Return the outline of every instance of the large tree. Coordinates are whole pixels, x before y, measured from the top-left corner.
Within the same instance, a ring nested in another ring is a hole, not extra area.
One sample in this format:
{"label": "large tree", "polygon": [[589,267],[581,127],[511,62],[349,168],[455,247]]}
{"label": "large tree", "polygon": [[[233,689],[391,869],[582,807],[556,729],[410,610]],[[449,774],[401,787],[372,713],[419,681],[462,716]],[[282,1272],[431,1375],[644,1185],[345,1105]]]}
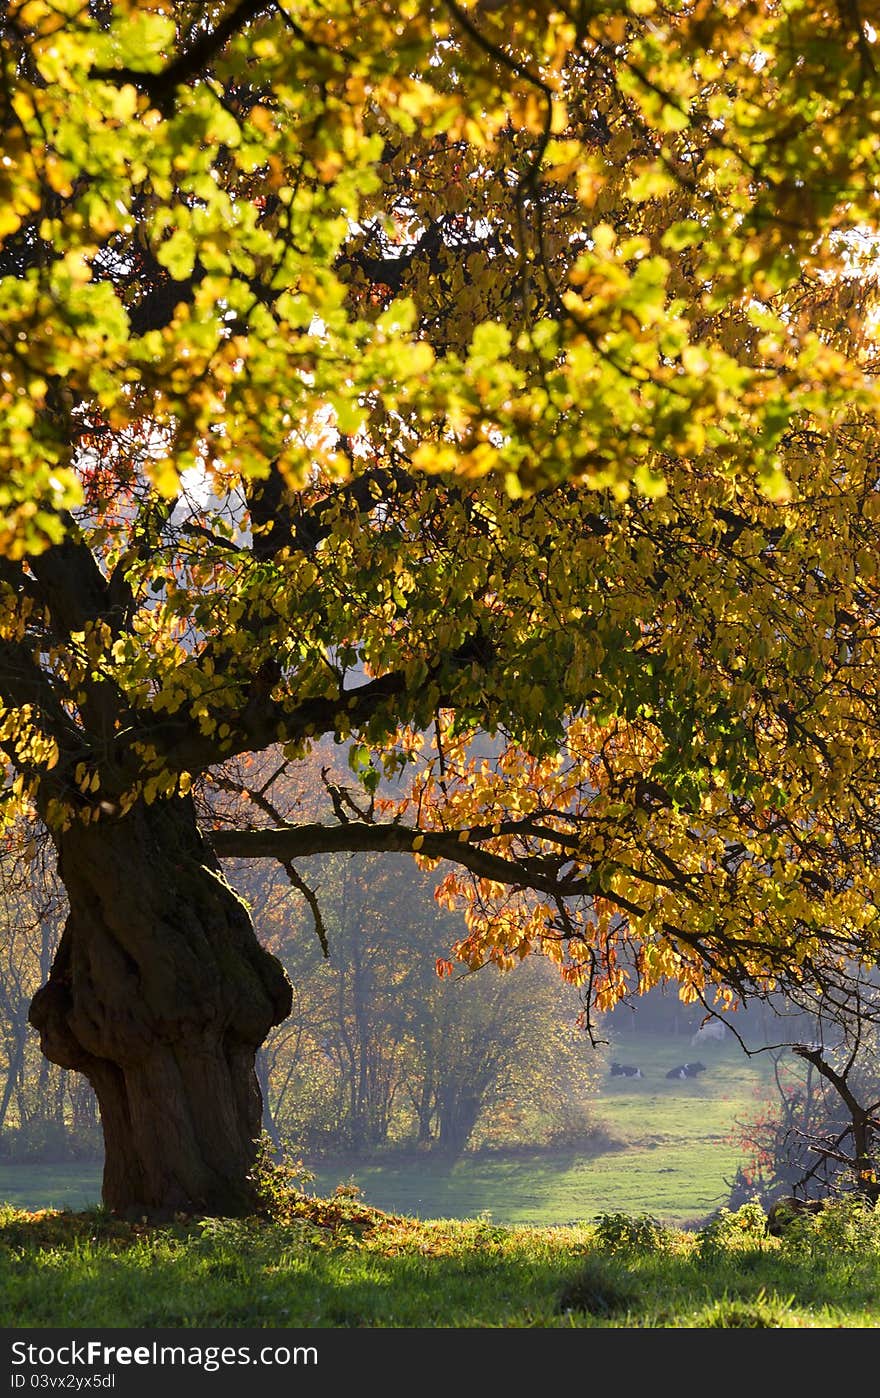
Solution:
{"label": "large tree", "polygon": [[[48,1058],[86,1074],[98,1094],[106,1143],[104,1201],[115,1210],[247,1210],[260,1110],[254,1053],[290,1007],[290,985],[221,870],[228,855],[296,860],[338,850],[402,851],[452,867],[444,895],[468,904],[463,959],[511,965],[534,949],[552,956],[599,1007],[672,976],[691,998],[824,980],[830,967],[876,956],[877,567],[878,445],[870,311],[877,155],[875,33],[856,4],[766,3],[402,4],[258,0],[224,4],[28,0],[3,6],[0,96],[0,462],[2,481],[0,688],[8,818],[28,807],[51,831],[70,911],[52,973],[30,1009]],[[278,745],[294,764],[322,737],[346,744],[360,797],[328,781],[326,817],[216,833],[198,822],[191,789],[232,757]]]}

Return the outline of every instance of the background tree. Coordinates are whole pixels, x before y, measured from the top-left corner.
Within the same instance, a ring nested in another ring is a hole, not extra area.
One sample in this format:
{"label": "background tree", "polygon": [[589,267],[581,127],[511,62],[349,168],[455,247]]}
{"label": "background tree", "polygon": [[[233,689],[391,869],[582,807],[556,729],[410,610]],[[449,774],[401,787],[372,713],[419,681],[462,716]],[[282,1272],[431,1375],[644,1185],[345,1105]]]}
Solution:
{"label": "background tree", "polygon": [[766,1206],[784,1197],[798,1201],[821,1199],[830,1194],[855,1191],[875,1203],[880,1193],[880,1078],[878,1071],[878,987],[876,975],[853,981],[854,992],[847,1004],[829,1011],[818,1001],[811,1019],[803,1006],[794,1023],[805,1031],[800,1038],[796,1034],[784,1045],[766,1046],[773,1056],[775,1090],[749,1120],[740,1123],[739,1143],[747,1159],[731,1186],[738,1196],[759,1197]]}
{"label": "background tree", "polygon": [[506,978],[493,965],[439,986],[425,984],[423,996],[415,1002],[415,1014],[423,1027],[416,1040],[422,1048],[418,1085],[420,1113],[440,1155],[451,1161],[474,1145],[506,1147],[550,1144],[585,1147],[596,1128],[591,1106],[603,1057],[592,1053],[577,1023],[576,1005],[570,996],[561,996],[549,966],[537,962]]}
{"label": "background tree", "polygon": [[[291,986],[220,870],[222,858],[397,851],[453,864],[440,896],[465,905],[469,931],[456,950],[470,966],[546,953],[598,1009],[672,978],[689,1000],[824,982],[830,971],[877,957],[876,753],[878,461],[871,326],[877,76],[871,27],[852,6],[619,6],[364,5],[178,4],[166,13],[126,0],[63,12],[40,0],[3,8],[0,443],[4,503],[0,659],[8,814],[27,806],[51,832],[70,909],[51,975],[29,1011],[49,1059],[85,1074],[98,1094],[106,1143],[104,1199],[113,1209],[242,1211],[253,1202],[248,1174],[262,1113],[254,1055],[291,1006]],[[347,745],[361,794],[328,788],[324,818],[238,832],[198,828],[190,787],[224,760],[279,744],[294,763],[323,735]],[[378,796],[380,778],[411,771],[409,792]]]}
{"label": "background tree", "polygon": [[515,1146],[587,1138],[591,1128],[589,1101],[597,1082],[596,1056],[578,1025],[579,998],[573,990],[564,995],[545,963],[527,967],[516,977],[505,977],[489,966],[479,976],[459,971],[443,956],[462,929],[460,916],[431,907],[436,879],[413,868],[411,860],[336,856],[313,861],[305,872],[319,900],[327,957],[311,925],[312,911],[282,873],[245,865],[234,873],[268,945],[284,965],[295,991],[291,1019],[271,1033],[264,1048],[267,1099],[274,1127],[295,1154],[363,1157],[390,1149],[433,1149],[453,1160],[477,1140]]}
{"label": "background tree", "polygon": [[39,1051],[27,1017],[32,996],[49,973],[59,939],[65,911],[64,889],[58,883],[45,832],[28,825],[5,831],[0,859],[0,918],[2,922],[2,963],[0,967],[0,1085],[0,1156],[18,1161],[99,1157],[101,1146],[95,1098],[86,1081],[53,1066]]}

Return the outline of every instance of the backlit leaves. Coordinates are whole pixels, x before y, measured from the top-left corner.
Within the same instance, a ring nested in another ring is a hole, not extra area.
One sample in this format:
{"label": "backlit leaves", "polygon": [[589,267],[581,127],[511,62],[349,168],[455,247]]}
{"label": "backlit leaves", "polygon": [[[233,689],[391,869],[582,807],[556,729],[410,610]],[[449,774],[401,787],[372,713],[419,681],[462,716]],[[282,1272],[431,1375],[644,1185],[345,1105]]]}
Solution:
{"label": "backlit leaves", "polygon": [[[135,803],[172,800],[220,761],[277,744],[292,763],[323,738],[347,746],[350,775],[394,818],[415,817],[409,851],[427,861],[425,838],[448,833],[464,863],[445,890],[468,905],[464,959],[510,965],[537,949],[602,1004],[673,974],[692,997],[709,985],[810,974],[822,947],[847,957],[876,951],[877,535],[876,33],[857,11],[808,3],[524,5],[298,3],[275,9],[27,3],[6,7],[0,90],[0,511],[3,745],[10,767],[7,809],[33,802],[49,824],[122,817]],[[407,795],[383,791],[400,769],[416,774]]]}

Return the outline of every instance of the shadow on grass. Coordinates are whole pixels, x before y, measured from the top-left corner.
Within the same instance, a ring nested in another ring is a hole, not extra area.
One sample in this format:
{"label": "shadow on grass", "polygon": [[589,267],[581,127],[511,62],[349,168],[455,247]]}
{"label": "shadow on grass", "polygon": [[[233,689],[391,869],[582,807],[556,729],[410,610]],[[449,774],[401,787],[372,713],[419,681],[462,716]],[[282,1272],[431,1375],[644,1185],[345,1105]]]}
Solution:
{"label": "shadow on grass", "polygon": [[100,1213],[24,1215],[7,1210],[0,1220],[0,1322],[5,1326],[243,1327],[338,1328],[502,1327],[759,1328],[880,1326],[880,1259],[876,1256],[793,1259],[771,1245],[708,1261],[700,1258],[687,1234],[679,1237],[676,1250],[612,1256],[599,1252],[585,1229],[508,1229],[481,1221],[447,1225],[385,1215],[349,1202],[350,1215],[328,1213],[326,1224],[317,1224],[307,1214],[282,1225],[262,1220],[186,1220],[161,1228],[118,1222]]}

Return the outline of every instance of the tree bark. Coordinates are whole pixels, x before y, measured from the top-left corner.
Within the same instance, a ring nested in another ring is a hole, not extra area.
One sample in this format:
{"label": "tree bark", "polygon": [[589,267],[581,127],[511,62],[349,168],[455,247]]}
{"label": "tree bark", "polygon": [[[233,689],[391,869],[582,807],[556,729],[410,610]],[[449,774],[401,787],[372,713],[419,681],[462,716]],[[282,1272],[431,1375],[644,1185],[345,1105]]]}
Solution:
{"label": "tree bark", "polygon": [[439,1131],[435,1153],[447,1161],[455,1161],[462,1155],[470,1139],[482,1108],[482,1100],[479,1094],[457,1089],[454,1085],[452,1090],[443,1095],[438,1104]]}
{"label": "tree bark", "polygon": [[177,1213],[240,1215],[254,1207],[251,1171],[261,1128],[262,1102],[254,1055],[271,1027],[291,1012],[291,989],[281,964],[258,944],[247,908],[228,885],[211,850],[198,831],[190,801],[139,804],[122,819],[87,825],[77,823],[55,837],[70,911],[47,984],[34,997],[29,1014],[48,1059],[84,1073],[97,1093],[105,1142],[103,1201],[110,1210],[129,1217],[167,1218]]}

